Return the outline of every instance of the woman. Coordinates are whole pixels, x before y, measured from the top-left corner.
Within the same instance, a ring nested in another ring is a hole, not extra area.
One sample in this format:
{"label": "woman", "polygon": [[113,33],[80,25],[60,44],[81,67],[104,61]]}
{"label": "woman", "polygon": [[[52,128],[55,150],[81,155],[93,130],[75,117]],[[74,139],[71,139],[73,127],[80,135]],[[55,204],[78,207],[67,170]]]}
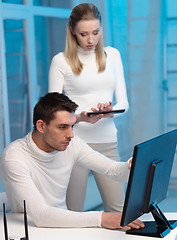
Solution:
{"label": "woman", "polygon": [[[127,111],[129,106],[128,102],[122,64],[119,52],[115,49],[111,47],[107,47],[103,48],[102,38],[101,17],[99,10],[92,4],[80,4],[73,9],[69,19],[67,30],[65,53],[61,52],[55,56],[52,60],[49,73],[49,92],[57,91],[61,93],[62,91],[80,106],[76,112],[77,122],[74,127],[74,133],[84,140],[95,150],[114,160],[118,161],[119,157],[117,149],[117,130],[113,120],[114,114],[101,114],[88,116],[87,111],[101,111],[123,109]],[[93,172],[94,177],[100,192],[104,205],[105,211],[122,211],[123,201],[123,185],[97,173]],[[76,211],[82,211],[85,196],[89,170],[78,166],[74,166],[67,194],[67,205],[69,209]],[[112,107],[112,100],[115,93],[116,104]]]}

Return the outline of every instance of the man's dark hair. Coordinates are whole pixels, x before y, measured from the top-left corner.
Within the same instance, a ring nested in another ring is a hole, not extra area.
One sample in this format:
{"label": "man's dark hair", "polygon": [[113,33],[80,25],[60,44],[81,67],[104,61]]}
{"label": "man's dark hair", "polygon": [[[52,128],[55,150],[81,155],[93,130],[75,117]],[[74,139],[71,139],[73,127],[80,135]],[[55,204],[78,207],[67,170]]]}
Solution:
{"label": "man's dark hair", "polygon": [[59,92],[54,92],[50,93],[47,93],[45,96],[41,97],[40,98],[38,102],[35,106],[33,112],[33,121],[34,129],[36,129],[36,123],[39,119],[43,120],[46,124],[49,124],[50,121],[55,118],[55,112],[58,111],[62,111],[75,112],[78,106],[75,102],[71,101],[66,95],[58,93]]}

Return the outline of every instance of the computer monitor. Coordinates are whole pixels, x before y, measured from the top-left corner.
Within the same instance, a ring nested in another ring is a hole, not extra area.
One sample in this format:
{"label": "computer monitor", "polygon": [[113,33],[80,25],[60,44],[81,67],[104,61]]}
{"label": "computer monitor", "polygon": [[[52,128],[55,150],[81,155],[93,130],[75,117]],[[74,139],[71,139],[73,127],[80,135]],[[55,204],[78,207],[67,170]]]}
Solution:
{"label": "computer monitor", "polygon": [[134,148],[132,164],[125,199],[121,222],[121,226],[125,226],[145,213],[151,212],[155,220],[150,222],[145,222],[145,227],[138,230],[132,229],[125,232],[128,234],[134,234],[148,236],[159,237],[163,237],[168,234],[171,230],[177,226],[177,221],[168,221],[162,212],[157,204],[166,198],[170,177],[175,153],[176,149],[177,139],[177,129],[159,136],[137,145]]}

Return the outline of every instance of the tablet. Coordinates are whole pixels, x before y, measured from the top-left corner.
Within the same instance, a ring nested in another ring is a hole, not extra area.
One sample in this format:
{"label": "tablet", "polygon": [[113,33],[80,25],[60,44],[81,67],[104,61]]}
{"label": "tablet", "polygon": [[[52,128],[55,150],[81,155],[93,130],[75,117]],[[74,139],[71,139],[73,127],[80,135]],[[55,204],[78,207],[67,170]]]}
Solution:
{"label": "tablet", "polygon": [[112,114],[110,113],[114,114],[121,113],[125,112],[125,109],[118,109],[120,110],[115,110],[105,111],[101,111],[91,112],[87,112],[87,114],[88,116],[100,114]]}

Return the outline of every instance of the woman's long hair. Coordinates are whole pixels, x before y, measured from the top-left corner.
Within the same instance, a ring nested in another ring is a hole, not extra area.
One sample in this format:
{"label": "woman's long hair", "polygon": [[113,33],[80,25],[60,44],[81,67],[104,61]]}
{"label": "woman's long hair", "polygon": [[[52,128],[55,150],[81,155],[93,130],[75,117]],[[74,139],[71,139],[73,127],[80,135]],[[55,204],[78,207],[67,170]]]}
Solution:
{"label": "woman's long hair", "polygon": [[[76,37],[72,32],[75,28],[78,22],[82,20],[90,20],[97,19],[99,20],[101,25],[101,15],[97,7],[92,4],[88,4],[86,3],[84,4],[80,4],[73,9],[70,16],[68,23],[66,37],[65,57],[72,70],[74,74],[79,75],[81,72],[83,68],[83,64],[82,63],[79,59],[77,53],[78,49],[78,45]],[[106,63],[106,56],[103,47],[102,32],[101,32],[98,43],[97,44],[95,49],[96,55],[96,61],[98,69],[98,73],[104,71]]]}

